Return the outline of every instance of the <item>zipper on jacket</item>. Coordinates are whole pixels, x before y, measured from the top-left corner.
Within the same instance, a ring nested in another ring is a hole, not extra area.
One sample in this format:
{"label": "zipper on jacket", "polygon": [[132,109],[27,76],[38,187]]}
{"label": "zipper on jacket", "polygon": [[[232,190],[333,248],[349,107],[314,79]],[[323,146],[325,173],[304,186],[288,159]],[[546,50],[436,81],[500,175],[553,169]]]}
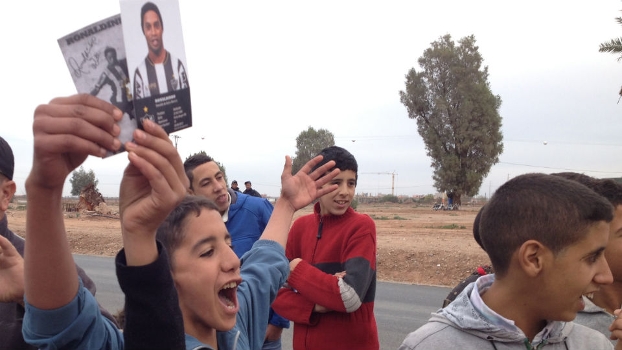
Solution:
{"label": "zipper on jacket", "polygon": [[312,256],[311,263],[313,266],[315,253],[319,242],[319,241],[321,238],[323,226],[323,220],[320,216],[320,220],[318,228],[318,232],[316,238],[317,238],[316,241]]}
{"label": "zipper on jacket", "polygon": [[318,240],[321,239],[322,232],[323,226],[323,220],[321,217],[320,220],[318,228],[318,232],[316,237]]}

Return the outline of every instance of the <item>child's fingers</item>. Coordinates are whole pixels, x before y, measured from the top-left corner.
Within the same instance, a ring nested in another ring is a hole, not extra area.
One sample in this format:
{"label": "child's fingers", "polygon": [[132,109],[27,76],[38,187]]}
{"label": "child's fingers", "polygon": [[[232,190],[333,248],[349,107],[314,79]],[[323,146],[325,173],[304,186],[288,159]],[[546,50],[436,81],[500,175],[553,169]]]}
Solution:
{"label": "child's fingers", "polygon": [[121,145],[120,141],[96,126],[80,121],[71,122],[66,120],[47,118],[47,120],[36,120],[33,124],[33,131],[36,135],[34,143],[34,151],[38,154],[53,154],[72,153],[98,156],[100,157],[106,154],[106,150],[116,151]]}
{"label": "child's fingers", "polygon": [[[335,161],[329,161],[316,169],[308,175],[313,179],[319,179],[322,177],[332,169],[334,168],[336,164]],[[335,174],[333,177],[336,176]]]}
{"label": "child's fingers", "polygon": [[324,194],[332,192],[333,190],[337,188],[337,185],[326,186],[325,188],[319,189],[321,187],[328,183],[335,177],[340,173],[340,169],[335,168],[333,170],[316,180],[315,181],[315,182],[319,192],[320,191]]}
{"label": "child's fingers", "polygon": [[188,186],[188,181],[187,177],[183,171],[183,166],[177,152],[168,138],[164,139],[153,135],[137,129],[134,134],[137,143],[128,142],[126,145],[127,149],[149,164],[149,168],[141,163],[136,163],[140,165],[139,171],[147,178],[150,183],[160,179],[164,180],[166,184],[158,184],[158,187],[153,186],[155,191],[159,193],[167,192],[171,194],[171,191],[177,193],[185,193]]}
{"label": "child's fingers", "polygon": [[[189,181],[186,176],[180,156],[166,133],[162,127],[155,123],[147,120],[144,124],[145,131],[136,130],[134,135],[136,143],[154,152],[143,155],[138,153],[149,161],[155,163],[162,167],[163,173],[171,185],[177,184],[180,180],[185,189],[189,187]],[[146,155],[151,153],[151,156]]]}
{"label": "child's fingers", "polygon": [[122,119],[123,112],[110,103],[88,94],[78,94],[67,97],[55,98],[48,104],[37,107],[35,114],[39,111],[46,112],[50,115],[56,117],[64,117],[81,119],[85,119],[92,123],[113,134],[113,129],[116,122]]}
{"label": "child's fingers", "polygon": [[292,164],[292,160],[290,156],[286,155],[285,158],[285,162],[283,171],[281,177],[282,182],[283,180],[283,179],[292,175],[292,169],[293,165]]}
{"label": "child's fingers", "polygon": [[319,155],[313,158],[303,165],[299,172],[310,173],[314,166],[321,162],[322,158],[323,160],[323,155]]}
{"label": "child's fingers", "polygon": [[152,163],[139,155],[135,152],[129,150],[128,157],[131,163],[147,180],[151,189],[151,197],[154,203],[157,211],[164,211],[168,210],[167,207],[173,206],[177,201],[177,197],[173,194],[180,191],[172,188],[167,180],[160,170]]}

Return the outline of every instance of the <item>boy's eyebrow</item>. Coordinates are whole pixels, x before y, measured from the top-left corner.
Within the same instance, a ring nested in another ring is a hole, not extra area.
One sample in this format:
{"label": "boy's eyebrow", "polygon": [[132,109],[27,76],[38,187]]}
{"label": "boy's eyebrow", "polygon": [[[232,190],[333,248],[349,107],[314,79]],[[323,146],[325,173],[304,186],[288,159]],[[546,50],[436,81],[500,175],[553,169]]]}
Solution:
{"label": "boy's eyebrow", "polygon": [[191,249],[191,252],[195,252],[203,245],[207,244],[212,243],[217,240],[215,236],[208,236],[210,237],[206,237],[200,240],[193,245]]}
{"label": "boy's eyebrow", "polygon": [[[218,239],[216,237],[212,235],[204,238],[195,243],[192,247],[191,250],[193,253],[199,250],[202,245],[209,244],[214,242]],[[225,235],[225,241],[229,240],[230,242],[231,238],[231,237],[228,231]]]}
{"label": "boy's eyebrow", "polygon": [[593,256],[599,255],[604,252],[604,251],[606,247],[602,246],[604,247],[600,247],[586,254],[584,257],[585,258]]}
{"label": "boy's eyebrow", "polygon": [[[211,178],[213,177],[207,176],[202,178],[201,178],[199,182],[200,183],[205,181],[213,179]],[[215,174],[214,174],[213,178],[214,178],[218,177],[218,176],[223,174],[222,171],[220,171]]]}

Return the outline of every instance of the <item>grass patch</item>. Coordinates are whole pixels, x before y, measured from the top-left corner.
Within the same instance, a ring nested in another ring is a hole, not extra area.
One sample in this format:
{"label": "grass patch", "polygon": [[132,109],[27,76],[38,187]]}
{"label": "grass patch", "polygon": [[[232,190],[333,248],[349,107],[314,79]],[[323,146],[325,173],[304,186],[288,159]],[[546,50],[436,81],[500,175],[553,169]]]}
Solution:
{"label": "grass patch", "polygon": [[398,215],[394,215],[393,218],[391,218],[387,216],[381,215],[383,216],[378,216],[374,214],[373,213],[370,217],[375,220],[409,220],[406,218],[404,218]]}
{"label": "grass patch", "polygon": [[439,227],[439,228],[444,229],[466,229],[466,226],[462,225],[460,226],[455,224],[452,224],[448,225],[444,225]]}
{"label": "grass patch", "polygon": [[466,229],[466,226],[462,225],[450,224],[451,225],[435,226],[427,226],[424,228],[437,229]]}

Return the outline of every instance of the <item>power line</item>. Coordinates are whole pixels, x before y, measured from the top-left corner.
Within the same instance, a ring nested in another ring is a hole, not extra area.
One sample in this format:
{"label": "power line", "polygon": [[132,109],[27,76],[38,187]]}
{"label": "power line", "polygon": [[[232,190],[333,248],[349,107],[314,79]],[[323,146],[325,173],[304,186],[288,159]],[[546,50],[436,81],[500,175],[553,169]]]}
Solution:
{"label": "power line", "polygon": [[563,168],[546,166],[534,165],[517,163],[505,162],[499,162],[499,164],[504,164],[521,166],[539,168],[543,168],[555,170],[562,170],[578,172],[584,172],[605,173],[622,174],[622,171],[605,171],[593,170],[577,169]]}

